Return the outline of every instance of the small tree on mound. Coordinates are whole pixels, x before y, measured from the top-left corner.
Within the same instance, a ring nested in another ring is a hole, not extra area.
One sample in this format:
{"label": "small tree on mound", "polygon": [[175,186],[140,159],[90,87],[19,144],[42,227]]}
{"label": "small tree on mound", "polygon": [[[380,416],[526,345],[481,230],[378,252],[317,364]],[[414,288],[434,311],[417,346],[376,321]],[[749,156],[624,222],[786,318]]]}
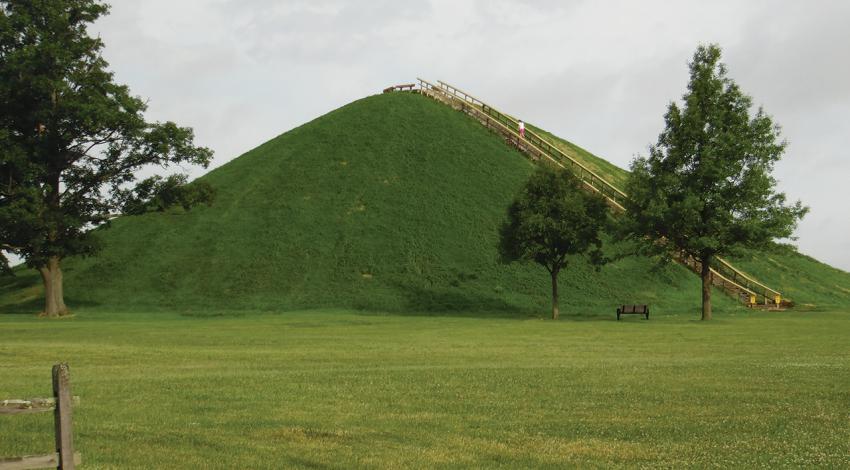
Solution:
{"label": "small tree on mound", "polygon": [[776,239],[791,236],[796,223],[808,211],[800,202],[787,206],[785,195],[775,191],[776,180],[769,173],[785,151],[786,143],[779,138],[779,129],[761,109],[751,115],[752,100],[728,77],[725,65],[720,62],[721,50],[715,45],[698,47],[690,66],[690,80],[682,107],[672,102],[665,116],[666,127],[647,157],[637,158],[632,164],[627,190],[629,195],[627,232],[650,254],[661,254],[668,258],[674,252],[683,253],[701,262],[702,294],[702,320],[711,319],[711,263],[715,257],[733,253],[739,247],[761,247]]}
{"label": "small tree on mound", "polygon": [[[211,150],[193,145],[193,130],[171,123],[148,123],[143,116],[146,106],[143,100],[131,95],[127,87],[114,82],[101,53],[103,42],[88,35],[87,26],[109,11],[106,5],[95,0],[0,0],[0,267],[8,271],[8,261],[2,250],[21,255],[28,265],[41,272],[45,293],[45,315],[57,316],[67,313],[63,293],[61,262],[66,256],[93,254],[99,249],[90,229],[105,223],[121,209],[127,198],[127,186],[135,180],[137,172],[147,165],[165,166],[182,163],[208,165],[212,155]],[[194,191],[181,191],[179,205],[189,200],[205,200]]]}
{"label": "small tree on mound", "polygon": [[550,273],[552,289],[552,319],[559,318],[558,275],[575,256],[584,255],[588,262],[598,267],[605,262],[602,252],[602,233],[606,230],[608,221],[608,210],[604,199],[599,195],[588,192],[581,188],[581,182],[571,174],[563,170],[540,169],[532,175],[508,210],[507,220],[500,229],[500,253],[504,262],[531,261],[543,266]]}

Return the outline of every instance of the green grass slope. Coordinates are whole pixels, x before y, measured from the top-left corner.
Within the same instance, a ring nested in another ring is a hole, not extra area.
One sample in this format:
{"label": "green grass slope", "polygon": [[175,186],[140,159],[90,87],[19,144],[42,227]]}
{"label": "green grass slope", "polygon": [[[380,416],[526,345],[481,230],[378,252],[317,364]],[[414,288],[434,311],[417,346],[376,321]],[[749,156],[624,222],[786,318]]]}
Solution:
{"label": "green grass slope", "polygon": [[529,129],[536,133],[542,138],[548,141],[565,154],[582,164],[583,166],[592,171],[619,189],[624,190],[629,172],[602,158],[595,155],[573,143],[542,129],[529,125]]}
{"label": "green grass slope", "polygon": [[[350,104],[273,139],[203,177],[219,190],[214,206],[116,219],[110,229],[99,231],[107,247],[97,258],[65,260],[66,295],[70,307],[133,311],[144,310],[209,311],[234,310],[280,311],[307,308],[335,307],[398,312],[448,312],[545,315],[548,308],[548,275],[535,265],[501,265],[497,255],[497,227],[504,218],[506,207],[534,168],[528,160],[471,119],[420,95],[397,93],[369,97]],[[568,315],[610,314],[619,303],[650,303],[656,313],[696,312],[699,307],[699,280],[676,264],[654,272],[652,260],[627,257],[596,272],[578,261],[561,274],[562,310]],[[40,308],[41,286],[33,271],[20,271],[17,278],[0,278],[0,312],[35,312]],[[733,300],[717,294],[717,310],[740,311]],[[589,161],[605,175],[617,168],[596,157]],[[756,260],[753,275],[774,268]],[[792,293],[808,303],[808,289]],[[791,253],[798,263],[816,263]]]}
{"label": "green grass slope", "polygon": [[[219,190],[213,207],[119,218],[102,235],[107,249],[95,258],[66,260],[66,296],[72,308],[203,310],[284,310],[327,306],[405,312],[485,312],[489,314],[546,313],[549,286],[546,272],[537,266],[501,265],[497,256],[497,228],[509,203],[533,169],[532,164],[478,124],[455,111],[416,94],[386,94],[360,100],[277,137],[203,177]],[[694,310],[699,295],[697,278],[676,265],[650,274],[651,261],[632,257],[595,271],[578,262],[562,275],[562,310],[569,314],[609,313],[620,302],[649,302],[660,312]],[[22,272],[18,278],[0,280],[0,311],[37,311],[41,287],[33,272]],[[721,297],[718,307],[735,309],[734,303]]]}
{"label": "green grass slope", "polygon": [[850,274],[842,270],[832,267],[800,253],[789,247],[781,246],[774,249],[759,251],[748,251],[729,259],[735,266],[769,286],[781,292],[783,296],[792,299],[795,303],[795,309],[803,311],[842,308],[846,309],[850,302]]}

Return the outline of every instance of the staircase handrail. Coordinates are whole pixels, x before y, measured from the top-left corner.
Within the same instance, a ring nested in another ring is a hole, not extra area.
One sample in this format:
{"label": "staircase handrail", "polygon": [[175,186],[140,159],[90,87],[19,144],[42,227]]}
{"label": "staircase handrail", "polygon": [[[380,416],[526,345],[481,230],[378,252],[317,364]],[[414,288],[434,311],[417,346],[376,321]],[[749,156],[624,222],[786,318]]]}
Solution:
{"label": "staircase handrail", "polygon": [[[782,296],[781,292],[771,288],[756,280],[752,278],[742,271],[732,265],[724,259],[720,257],[715,257],[716,261],[722,266],[732,271],[750,283],[764,290],[765,292],[770,293],[774,296]],[[767,295],[764,296],[767,298]]]}
{"label": "staircase handrail", "polygon": [[[566,154],[553,144],[530,129],[525,129],[526,139],[530,140],[539,147],[545,147],[549,153],[568,161],[571,165],[579,168],[580,170],[578,175],[580,179],[589,179],[592,186],[595,179],[602,186],[601,193],[614,200],[621,206],[627,197],[625,193],[602,177],[597,174],[572,157]],[[514,128],[518,128],[518,122],[511,116],[486,103],[463,90],[438,79],[437,83],[448,93],[457,96],[464,101],[480,107],[487,114],[498,119],[505,119]],[[584,172],[591,176],[589,178],[585,178]],[[606,194],[606,190],[610,191],[612,195]]]}
{"label": "staircase handrail", "polygon": [[[726,277],[719,272],[713,268],[709,268],[712,274],[712,278],[718,278],[722,281],[724,281],[732,285],[736,288],[747,293],[748,295],[757,297],[758,295],[756,292]],[[767,299],[767,297],[764,298]]]}
{"label": "staircase handrail", "polygon": [[[444,89],[435,86],[426,80],[418,79],[425,87],[420,87],[430,93],[438,93],[451,99],[461,101],[461,104],[468,113],[473,113],[479,120],[486,121],[487,125],[491,123],[498,126],[502,132],[506,133],[514,137],[515,141],[533,150],[533,153],[546,158],[559,167],[566,170],[568,168],[560,161],[528,139],[524,139],[515,131],[499,120],[481,110],[479,106],[467,100],[461,100],[451,94],[447,94]],[[594,191],[602,195],[613,209],[625,213],[625,209],[619,202],[605,194],[601,190],[590,183],[586,180],[580,178],[579,181],[590,190]]]}
{"label": "staircase handrail", "polygon": [[[594,179],[601,183],[603,187],[612,191],[623,201],[627,198],[627,194],[616,187],[579,162],[563,152],[552,144],[532,131],[526,129],[525,144],[530,146],[538,153],[562,168],[567,168],[553,154],[580,168],[579,177],[587,187],[603,195],[617,209],[621,211],[625,210],[622,203],[592,184]],[[514,137],[520,140],[520,135],[513,129],[518,127],[518,123],[515,119],[468,93],[448,83],[438,80],[439,86],[420,78],[416,78],[420,83],[420,88],[438,92],[452,99],[457,100],[466,105],[472,105],[470,109],[479,116],[479,112],[487,117],[496,119],[495,124]],[[752,278],[720,257],[713,257],[721,266],[733,272],[735,277],[739,276],[748,282],[761,288],[765,293],[760,294],[746,286],[721,274],[720,270],[709,267],[713,276],[736,287],[743,292],[755,297],[762,296],[766,302],[771,300],[766,293],[772,293],[775,298],[781,298],[781,293]],[[589,182],[581,172],[587,172],[591,177]]]}

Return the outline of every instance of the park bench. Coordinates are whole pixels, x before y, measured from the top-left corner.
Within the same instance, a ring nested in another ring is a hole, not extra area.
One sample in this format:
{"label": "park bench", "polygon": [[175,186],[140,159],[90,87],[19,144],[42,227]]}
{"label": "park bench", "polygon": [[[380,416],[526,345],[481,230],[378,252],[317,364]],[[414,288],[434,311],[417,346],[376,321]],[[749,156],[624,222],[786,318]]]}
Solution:
{"label": "park bench", "polygon": [[649,318],[649,309],[648,305],[621,305],[617,310],[617,319],[619,322],[621,314],[638,314],[645,315],[645,319],[648,320]]}

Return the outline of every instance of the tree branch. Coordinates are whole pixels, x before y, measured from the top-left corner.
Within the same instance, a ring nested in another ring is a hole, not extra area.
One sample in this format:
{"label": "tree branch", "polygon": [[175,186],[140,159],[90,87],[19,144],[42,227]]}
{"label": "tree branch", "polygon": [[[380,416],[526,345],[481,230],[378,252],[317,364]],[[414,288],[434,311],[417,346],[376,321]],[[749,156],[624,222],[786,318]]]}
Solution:
{"label": "tree branch", "polygon": [[129,170],[136,166],[140,166],[138,162],[132,161],[119,166],[109,171],[105,170],[94,175],[84,183],[78,185],[68,184],[66,182],[66,188],[62,194],[64,195],[75,190],[75,192],[86,192],[94,190],[107,182],[110,178]]}
{"label": "tree branch", "polygon": [[[90,141],[90,145],[81,153],[81,157],[88,156],[88,153],[95,147],[107,143],[112,143],[116,139],[112,139],[112,136],[117,132],[114,128],[105,138],[92,141]],[[75,147],[83,145],[83,142],[74,146]]]}

